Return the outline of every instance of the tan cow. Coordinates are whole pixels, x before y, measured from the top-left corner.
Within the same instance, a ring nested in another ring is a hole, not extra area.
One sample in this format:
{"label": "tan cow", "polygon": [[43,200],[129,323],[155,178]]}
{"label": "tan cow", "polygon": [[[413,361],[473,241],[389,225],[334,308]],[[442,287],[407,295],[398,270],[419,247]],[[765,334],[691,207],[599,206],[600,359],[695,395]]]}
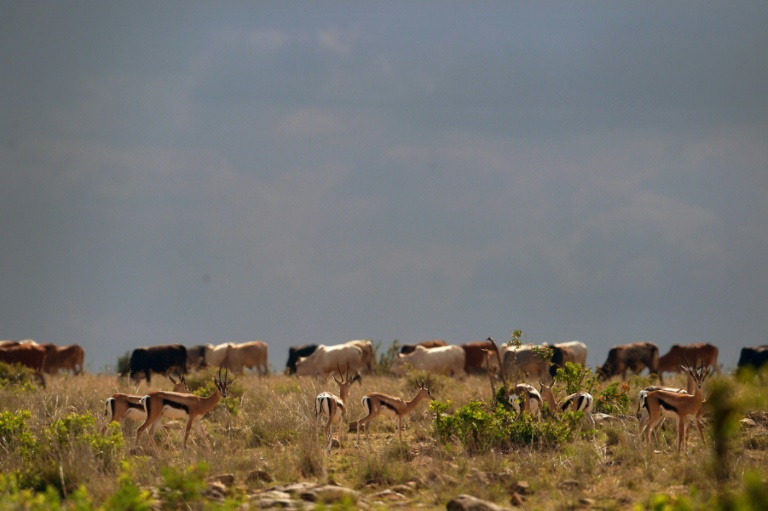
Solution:
{"label": "tan cow", "polygon": [[697,367],[701,366],[708,367],[712,367],[716,372],[720,372],[717,361],[718,355],[718,347],[707,343],[696,343],[682,346],[677,344],[672,345],[669,352],[659,358],[659,373],[671,372],[680,373],[680,366],[691,367]]}
{"label": "tan cow", "polygon": [[424,370],[432,373],[443,374],[450,376],[462,377],[466,374],[464,370],[466,354],[464,349],[460,346],[447,346],[428,349],[421,346],[417,346],[414,351],[408,354],[400,354],[394,359],[390,368],[390,372],[395,375],[401,376],[407,373],[409,368],[416,370]]}
{"label": "tan cow", "polygon": [[248,341],[230,346],[225,363],[221,366],[236,373],[242,373],[244,368],[257,369],[259,376],[265,376],[269,374],[268,365],[268,347],[266,343],[262,341]]}

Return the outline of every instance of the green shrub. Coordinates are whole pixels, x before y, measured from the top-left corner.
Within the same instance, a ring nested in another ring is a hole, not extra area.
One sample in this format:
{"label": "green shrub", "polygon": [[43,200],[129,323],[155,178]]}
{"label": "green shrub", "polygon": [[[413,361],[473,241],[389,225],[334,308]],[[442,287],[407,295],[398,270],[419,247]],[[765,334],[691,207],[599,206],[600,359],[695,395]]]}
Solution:
{"label": "green shrub", "polygon": [[34,454],[39,451],[39,444],[34,434],[26,422],[31,419],[32,415],[30,411],[26,410],[21,410],[15,413],[10,411],[0,412],[0,447],[3,451],[10,452],[16,451],[24,457],[30,457]]}
{"label": "green shrub", "polygon": [[210,467],[204,462],[199,462],[195,465],[190,466],[183,470],[179,470],[171,466],[162,467],[160,470],[163,481],[160,487],[160,497],[163,502],[165,508],[177,509],[186,508],[192,503],[201,502],[205,486],[205,481]]}
{"label": "green shrub", "polygon": [[594,388],[598,384],[598,379],[589,368],[584,367],[580,364],[575,364],[570,362],[566,362],[564,367],[558,368],[554,377],[555,382],[564,384],[566,393],[569,395],[579,391],[592,393]]}
{"label": "green shrub", "polygon": [[0,362],[0,388],[7,387],[12,387],[16,390],[25,391],[33,391],[37,389],[37,384],[40,380],[40,375],[36,376],[34,371],[24,366],[17,364],[12,365]]}
{"label": "green shrub", "polygon": [[483,401],[471,401],[452,414],[445,413],[450,403],[434,401],[430,404],[430,409],[436,413],[435,426],[436,435],[440,441],[445,442],[454,437],[459,439],[465,450],[471,453],[484,453],[494,449],[502,449],[517,445],[533,445],[541,447],[552,447],[571,440],[583,416],[583,412],[568,412],[562,415],[560,420],[549,420],[535,421],[529,413],[525,412],[518,418],[501,401],[494,407]]}
{"label": "green shrub", "polygon": [[628,414],[630,407],[630,398],[628,394],[629,386],[619,382],[615,382],[610,384],[605,388],[597,391],[593,393],[594,399],[594,411],[609,414]]}

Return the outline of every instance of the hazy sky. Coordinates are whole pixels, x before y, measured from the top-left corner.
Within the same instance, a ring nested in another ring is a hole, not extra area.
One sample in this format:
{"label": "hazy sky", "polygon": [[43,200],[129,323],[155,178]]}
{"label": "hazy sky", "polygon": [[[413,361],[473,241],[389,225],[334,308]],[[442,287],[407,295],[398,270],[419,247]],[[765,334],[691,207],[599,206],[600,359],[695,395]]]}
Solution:
{"label": "hazy sky", "polygon": [[590,347],[589,364],[602,363],[610,345],[650,339],[664,351],[673,343],[708,341],[719,346],[723,363],[734,366],[741,346],[768,343],[768,2],[754,2],[70,2],[5,1],[0,4],[0,296],[0,338],[83,345],[90,370],[100,370],[136,346],[179,342],[187,345],[263,339],[270,345],[270,363],[282,369],[289,345],[367,338],[386,344],[440,338],[455,344],[492,337],[503,342],[518,328],[530,342],[581,340]]}

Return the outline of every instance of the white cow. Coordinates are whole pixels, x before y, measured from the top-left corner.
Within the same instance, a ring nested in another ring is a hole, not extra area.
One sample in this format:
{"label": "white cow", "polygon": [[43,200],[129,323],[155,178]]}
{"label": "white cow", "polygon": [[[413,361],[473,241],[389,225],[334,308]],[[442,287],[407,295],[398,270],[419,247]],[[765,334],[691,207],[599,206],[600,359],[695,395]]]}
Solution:
{"label": "white cow", "polygon": [[417,346],[413,352],[408,354],[398,354],[396,359],[392,363],[390,370],[392,374],[400,376],[404,375],[408,370],[409,366],[413,369],[459,377],[465,376],[464,366],[465,362],[465,350],[460,346],[452,345],[443,347],[429,348],[425,348],[422,346]]}
{"label": "white cow", "polygon": [[342,344],[333,346],[319,345],[315,351],[308,357],[301,358],[297,361],[296,368],[296,372],[297,376],[322,376],[326,378],[332,372],[339,370],[343,373],[347,372],[352,373],[358,372],[364,367],[363,358],[363,351],[357,346],[349,344]]}

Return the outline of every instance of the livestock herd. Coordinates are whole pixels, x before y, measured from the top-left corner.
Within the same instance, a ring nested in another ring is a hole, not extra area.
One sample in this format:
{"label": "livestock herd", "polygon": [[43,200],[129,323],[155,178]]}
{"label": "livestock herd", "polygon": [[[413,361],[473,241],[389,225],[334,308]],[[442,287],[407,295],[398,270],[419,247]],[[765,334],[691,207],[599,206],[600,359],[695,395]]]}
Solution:
{"label": "livestock herd", "polygon": [[[113,394],[105,403],[111,422],[121,422],[126,418],[143,421],[136,434],[137,445],[143,431],[150,429],[150,440],[154,443],[152,432],[164,417],[186,419],[184,447],[194,422],[214,408],[226,394],[234,379],[229,379],[229,373],[242,374],[246,368],[254,369],[260,377],[268,375],[268,345],[262,341],[186,347],[178,344],[134,348],[123,374],[138,382],[143,378],[149,383],[153,373],[167,375],[175,386],[171,392],[155,391],[145,395]],[[577,392],[556,403],[551,384],[558,368],[570,363],[586,366],[587,346],[579,341],[539,345],[510,343],[499,346],[490,338],[454,346],[437,339],[402,347],[390,364],[391,375],[401,376],[413,370],[462,378],[470,374],[497,374],[504,380],[507,400],[518,413],[527,412],[540,419],[544,403],[555,413],[571,410],[582,411],[593,429],[595,423],[592,413],[593,397],[587,392]],[[647,441],[666,416],[675,418],[678,425],[678,450],[685,447],[687,422],[695,421],[701,435],[702,384],[712,370],[719,372],[717,347],[710,344],[673,345],[661,358],[657,345],[648,341],[611,347],[603,365],[597,368],[597,373],[603,380],[620,375],[625,380],[628,369],[637,374],[646,368],[663,383],[664,373],[682,371],[687,377],[687,389],[650,386],[640,391],[638,409],[642,434]],[[367,340],[355,340],[337,345],[309,345],[290,347],[286,371],[287,375],[328,377],[331,373],[339,388],[339,396],[325,391],[316,397],[315,410],[319,428],[324,419],[329,451],[333,442],[332,426],[337,423],[345,424],[347,418],[345,401],[352,383],[361,381],[360,373],[374,371],[375,355],[372,343]],[[0,341],[0,363],[25,365],[33,371],[44,387],[44,374],[55,374],[62,370],[82,374],[85,352],[79,345],[62,346],[26,341]],[[422,382],[417,393],[411,400],[375,392],[366,394],[362,400],[366,413],[355,421],[358,440],[361,427],[368,434],[368,424],[380,414],[394,416],[400,436],[402,419],[423,400],[432,397],[429,387]],[[215,389],[207,398],[191,394],[184,378],[185,373],[207,367],[218,368],[218,378],[214,378]],[[768,346],[743,347],[738,364],[739,368],[768,366]],[[540,391],[526,382],[506,387],[506,376],[513,381],[539,381]]]}

